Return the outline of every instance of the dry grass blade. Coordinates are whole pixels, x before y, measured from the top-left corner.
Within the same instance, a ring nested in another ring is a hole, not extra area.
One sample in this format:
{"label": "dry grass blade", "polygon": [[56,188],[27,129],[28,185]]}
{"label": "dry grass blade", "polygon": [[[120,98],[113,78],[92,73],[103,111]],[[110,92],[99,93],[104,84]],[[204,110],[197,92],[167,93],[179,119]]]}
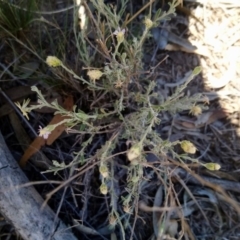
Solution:
{"label": "dry grass blade", "polygon": [[[159,229],[160,228],[159,223],[160,218],[161,214],[162,213],[153,210],[153,225],[155,236],[158,237]],[[154,207],[160,207],[162,205],[163,199],[163,186],[159,186],[159,187],[155,195],[154,202],[153,208]]]}

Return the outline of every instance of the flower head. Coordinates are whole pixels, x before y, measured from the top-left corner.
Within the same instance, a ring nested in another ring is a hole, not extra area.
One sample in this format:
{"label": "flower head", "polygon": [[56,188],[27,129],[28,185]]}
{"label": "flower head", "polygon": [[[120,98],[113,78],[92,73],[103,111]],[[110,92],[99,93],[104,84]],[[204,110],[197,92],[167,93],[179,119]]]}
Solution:
{"label": "flower head", "polygon": [[43,129],[40,125],[39,127],[39,136],[41,136],[45,139],[47,139],[49,136],[51,132],[48,128],[48,126],[44,128]]}
{"label": "flower head", "polygon": [[191,109],[189,113],[195,116],[197,116],[201,114],[202,114],[202,110],[200,106],[196,105],[194,105]]}
{"label": "flower head", "polygon": [[146,27],[146,29],[151,29],[153,27],[153,23],[151,19],[147,18],[145,18],[144,23]]}
{"label": "flower head", "polygon": [[62,65],[61,59],[60,61],[57,57],[53,56],[48,56],[46,60],[46,63],[51,67],[57,67]]}
{"label": "flower head", "polygon": [[181,148],[182,148],[184,152],[192,154],[195,154],[197,149],[190,141],[185,140],[181,142]]}
{"label": "flower head", "polygon": [[125,29],[120,29],[122,28],[118,27],[117,30],[114,31],[113,34],[116,35],[118,44],[122,43],[124,40],[124,35],[126,31]]}
{"label": "flower head", "polygon": [[87,73],[88,77],[89,75],[90,80],[94,81],[100,79],[103,74],[104,73],[99,70],[89,70]]}

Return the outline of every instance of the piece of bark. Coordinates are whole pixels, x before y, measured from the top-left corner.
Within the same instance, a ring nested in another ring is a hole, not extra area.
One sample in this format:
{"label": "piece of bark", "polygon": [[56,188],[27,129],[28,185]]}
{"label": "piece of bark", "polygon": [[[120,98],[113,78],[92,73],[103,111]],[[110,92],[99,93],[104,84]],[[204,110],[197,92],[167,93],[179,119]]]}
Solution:
{"label": "piece of bark", "polygon": [[[31,143],[32,142],[30,138],[26,132],[20,121],[20,120],[15,111],[14,111],[9,114],[9,118],[13,129],[14,129],[15,135],[17,139],[19,144],[24,151],[26,151],[26,150]],[[45,170],[49,169],[50,166],[52,166],[52,162],[48,159],[44,153],[40,151],[37,151],[30,159],[34,165],[35,166]]]}
{"label": "piece of bark", "polygon": [[75,240],[77,239],[66,225],[62,223],[62,221],[57,218],[55,220],[55,215],[48,205],[42,209],[43,200],[33,186],[21,187],[22,184],[28,183],[28,179],[19,167],[17,163],[12,156],[6,145],[1,132],[0,133],[0,213],[12,224],[23,239],[30,240]]}

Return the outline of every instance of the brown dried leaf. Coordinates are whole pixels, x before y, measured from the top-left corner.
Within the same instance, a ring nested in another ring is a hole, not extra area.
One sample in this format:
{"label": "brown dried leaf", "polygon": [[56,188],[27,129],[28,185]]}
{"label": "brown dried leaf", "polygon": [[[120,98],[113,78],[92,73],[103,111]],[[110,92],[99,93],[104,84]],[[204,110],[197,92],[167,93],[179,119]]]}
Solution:
{"label": "brown dried leaf", "polygon": [[[14,130],[14,131],[19,143],[23,150],[26,150],[28,145],[32,142],[31,141],[25,130],[22,125],[16,113],[13,110],[13,112],[9,114],[9,119],[10,117],[11,124]],[[41,152],[36,152],[36,154],[30,159],[33,161],[34,165],[43,169],[48,169],[51,165],[51,161]]]}
{"label": "brown dried leaf", "polygon": [[[13,101],[15,101],[21,98],[24,98],[30,95],[30,94],[34,94],[34,92],[32,92],[31,87],[27,86],[19,86],[17,87],[16,87],[9,89],[5,91],[4,91],[7,96]],[[6,102],[5,98],[1,95],[0,96],[0,100],[4,102]]]}
{"label": "brown dried leaf", "polygon": [[208,125],[218,120],[227,116],[227,112],[223,109],[218,109],[220,110],[215,110],[211,112],[208,112],[201,114],[195,122],[195,126],[197,127],[201,127],[206,124],[207,125]]}
{"label": "brown dried leaf", "polygon": [[[20,165],[21,167],[25,166],[25,165],[30,157],[35,153],[43,146],[45,145],[45,141],[43,137],[38,136],[32,143],[29,147],[25,152],[20,161]],[[65,124],[60,124],[62,125],[57,126],[51,133],[46,141],[47,144],[50,145],[59,137],[66,128]],[[63,106],[66,110],[71,111],[73,107],[74,101],[73,103],[73,98],[74,97],[70,96],[65,99]],[[50,125],[58,123],[62,121],[67,118],[59,114],[55,115],[49,124]]]}
{"label": "brown dried leaf", "polygon": [[[51,145],[62,133],[66,128],[65,124],[60,124],[62,125],[57,126],[54,130],[49,136],[46,141],[47,145]],[[73,109],[74,101],[73,103],[73,98],[74,97],[70,96],[66,98],[63,104],[64,109],[71,111]],[[54,117],[49,124],[49,125],[56,124],[62,121],[68,117],[63,116],[59,114],[58,114],[54,116]]]}
{"label": "brown dried leaf", "polygon": [[178,125],[179,125],[185,128],[190,129],[195,129],[196,127],[193,122],[183,121],[179,120],[175,120],[174,122],[174,126],[175,124]]}

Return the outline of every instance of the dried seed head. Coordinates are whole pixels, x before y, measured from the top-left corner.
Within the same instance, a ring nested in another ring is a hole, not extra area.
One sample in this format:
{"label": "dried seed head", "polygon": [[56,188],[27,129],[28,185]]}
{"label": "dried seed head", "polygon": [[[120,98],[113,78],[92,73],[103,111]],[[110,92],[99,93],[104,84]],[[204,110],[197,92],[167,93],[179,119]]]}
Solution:
{"label": "dried seed head", "polygon": [[30,100],[31,99],[26,99],[28,100],[24,100],[22,105],[21,106],[20,102],[15,102],[15,104],[21,111],[24,117],[25,116],[29,121],[29,118],[28,113],[32,110],[26,106],[29,104]]}
{"label": "dried seed head", "polygon": [[194,143],[193,145],[190,141],[184,140],[186,141],[182,141],[181,144],[181,148],[182,148],[184,152],[192,154],[195,154],[197,149],[194,145]]}

